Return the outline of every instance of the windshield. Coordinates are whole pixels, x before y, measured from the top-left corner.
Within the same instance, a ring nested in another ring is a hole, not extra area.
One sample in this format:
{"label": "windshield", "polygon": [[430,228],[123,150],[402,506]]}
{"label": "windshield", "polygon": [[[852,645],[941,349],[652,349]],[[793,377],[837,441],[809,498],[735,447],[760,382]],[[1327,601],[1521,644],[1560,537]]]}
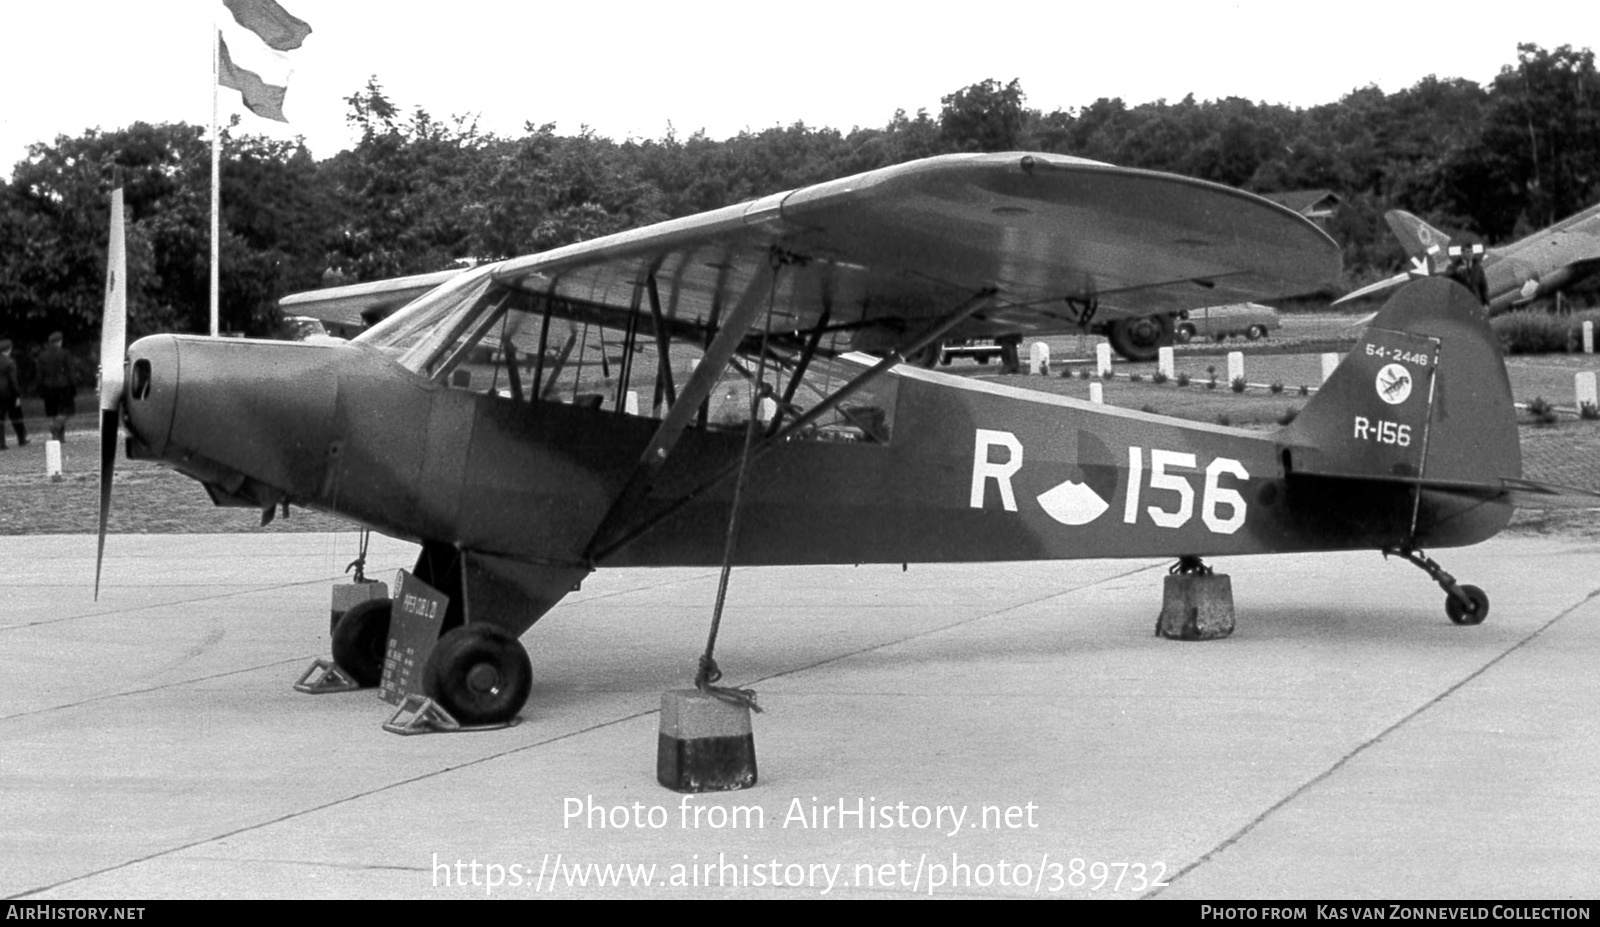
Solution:
{"label": "windshield", "polygon": [[495,265],[487,265],[462,274],[431,290],[404,306],[354,340],[401,354],[403,364],[411,369],[421,371],[412,354],[420,347],[444,340],[471,316],[491,284],[490,274]]}

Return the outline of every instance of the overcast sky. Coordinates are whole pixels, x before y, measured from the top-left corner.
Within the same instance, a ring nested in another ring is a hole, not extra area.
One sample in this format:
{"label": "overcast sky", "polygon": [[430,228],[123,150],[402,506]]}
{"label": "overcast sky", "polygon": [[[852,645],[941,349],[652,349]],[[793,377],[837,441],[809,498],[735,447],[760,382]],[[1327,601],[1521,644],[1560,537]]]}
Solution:
{"label": "overcast sky", "polygon": [[[1020,79],[1030,107],[1046,111],[1082,107],[1105,95],[1135,104],[1161,99],[1241,97],[1301,107],[1329,102],[1370,83],[1392,93],[1430,74],[1487,82],[1516,59],[1517,42],[1600,48],[1600,16],[1590,2],[1391,2],[1287,3],[1277,0],[935,2],[690,0],[582,2],[281,0],[315,30],[293,58],[286,126],[244,113],[244,131],[284,138],[304,135],[314,156],[325,159],[351,144],[344,101],[374,75],[405,112],[420,106],[439,118],[476,113],[482,130],[519,135],[525,122],[554,122],[562,135],[586,125],[611,138],[660,138],[672,126],[682,138],[702,129],[715,138],[802,121],[821,128],[882,127],[897,109],[938,111],[941,96],[985,79]],[[8,173],[30,143],[143,121],[209,123],[211,102],[210,19],[221,0],[81,0],[71,3],[25,3],[0,2],[0,169]],[[222,91],[222,113],[241,112],[235,92]]]}

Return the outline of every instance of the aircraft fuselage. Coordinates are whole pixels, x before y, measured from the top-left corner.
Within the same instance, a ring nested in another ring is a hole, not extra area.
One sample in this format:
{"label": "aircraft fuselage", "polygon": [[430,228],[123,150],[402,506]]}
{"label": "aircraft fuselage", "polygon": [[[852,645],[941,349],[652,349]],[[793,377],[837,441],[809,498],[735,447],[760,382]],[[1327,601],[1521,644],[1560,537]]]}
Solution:
{"label": "aircraft fuselage", "polygon": [[[202,481],[218,502],[265,508],[285,501],[349,518],[384,533],[479,554],[496,562],[558,570],[543,579],[508,569],[514,583],[553,586],[534,597],[554,605],[576,576],[600,566],[714,565],[721,562],[735,479],[708,480],[740,458],[744,431],[689,428],[637,506],[642,530],[618,547],[595,546],[595,538],[659,423],[654,419],[551,401],[531,402],[432,382],[361,346],[250,342],[164,335],[143,339],[130,349],[129,456],[159,460]],[[882,424],[881,432],[793,438],[752,462],[741,500],[735,564],[980,561],[1234,554],[1379,547],[1404,540],[1411,525],[1411,487],[1295,475],[1296,446],[1282,435],[1193,423],[924,371],[891,371],[887,407],[869,410]],[[1473,543],[1498,531],[1510,510],[1424,491],[1416,538],[1434,547]]]}

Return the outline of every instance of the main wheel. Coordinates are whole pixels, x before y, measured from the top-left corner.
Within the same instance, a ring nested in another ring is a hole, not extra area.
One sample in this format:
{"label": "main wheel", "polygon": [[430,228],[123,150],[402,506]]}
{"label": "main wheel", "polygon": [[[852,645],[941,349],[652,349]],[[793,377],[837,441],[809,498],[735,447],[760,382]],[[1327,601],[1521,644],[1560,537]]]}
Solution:
{"label": "main wheel", "polygon": [[1454,595],[1447,595],[1445,606],[1447,615],[1453,623],[1460,625],[1474,625],[1481,624],[1487,616],[1489,609],[1489,599],[1482,589],[1473,585],[1461,585],[1460,590],[1473,602],[1470,609],[1462,605]]}
{"label": "main wheel", "polygon": [[501,628],[485,624],[466,624],[446,633],[438,641],[424,668],[424,691],[463,725],[501,724],[511,721],[524,705],[531,690],[532,669],[528,654],[519,641]]}
{"label": "main wheel", "polygon": [[1114,320],[1110,324],[1106,333],[1113,349],[1124,358],[1133,361],[1147,361],[1157,358],[1159,347],[1172,341],[1174,321],[1172,316],[1167,313]]}
{"label": "main wheel", "polygon": [[365,688],[380,684],[387,647],[393,600],[389,598],[376,598],[359,603],[345,612],[333,629],[331,649],[334,660],[348,675]]}
{"label": "main wheel", "polygon": [[925,368],[932,368],[940,361],[942,354],[942,344],[937,341],[906,357],[906,362],[914,366]]}

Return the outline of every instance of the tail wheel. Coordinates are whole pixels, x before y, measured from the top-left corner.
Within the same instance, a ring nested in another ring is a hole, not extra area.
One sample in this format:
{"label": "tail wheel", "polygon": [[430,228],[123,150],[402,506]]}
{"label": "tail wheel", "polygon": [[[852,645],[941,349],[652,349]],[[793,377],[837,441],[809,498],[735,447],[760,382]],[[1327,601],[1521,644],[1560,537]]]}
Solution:
{"label": "tail wheel", "polygon": [[385,658],[392,611],[392,598],[377,598],[359,603],[345,612],[333,629],[331,649],[334,660],[348,675],[364,687],[374,687],[380,683]]}
{"label": "tail wheel", "polygon": [[1131,361],[1148,361],[1156,358],[1160,346],[1172,343],[1174,322],[1172,314],[1157,314],[1138,317],[1118,319],[1110,323],[1107,334],[1112,348],[1121,356]]}
{"label": "tail wheel", "polygon": [[1471,602],[1470,608],[1457,599],[1455,595],[1447,595],[1445,606],[1447,615],[1453,623],[1460,625],[1479,625],[1486,619],[1489,609],[1489,601],[1485,591],[1474,585],[1461,585],[1460,590]]}
{"label": "tail wheel", "polygon": [[501,628],[485,624],[466,624],[446,633],[438,641],[425,666],[423,678],[425,693],[464,725],[502,724],[511,721],[525,704],[531,690],[532,670],[528,654],[517,639]]}

